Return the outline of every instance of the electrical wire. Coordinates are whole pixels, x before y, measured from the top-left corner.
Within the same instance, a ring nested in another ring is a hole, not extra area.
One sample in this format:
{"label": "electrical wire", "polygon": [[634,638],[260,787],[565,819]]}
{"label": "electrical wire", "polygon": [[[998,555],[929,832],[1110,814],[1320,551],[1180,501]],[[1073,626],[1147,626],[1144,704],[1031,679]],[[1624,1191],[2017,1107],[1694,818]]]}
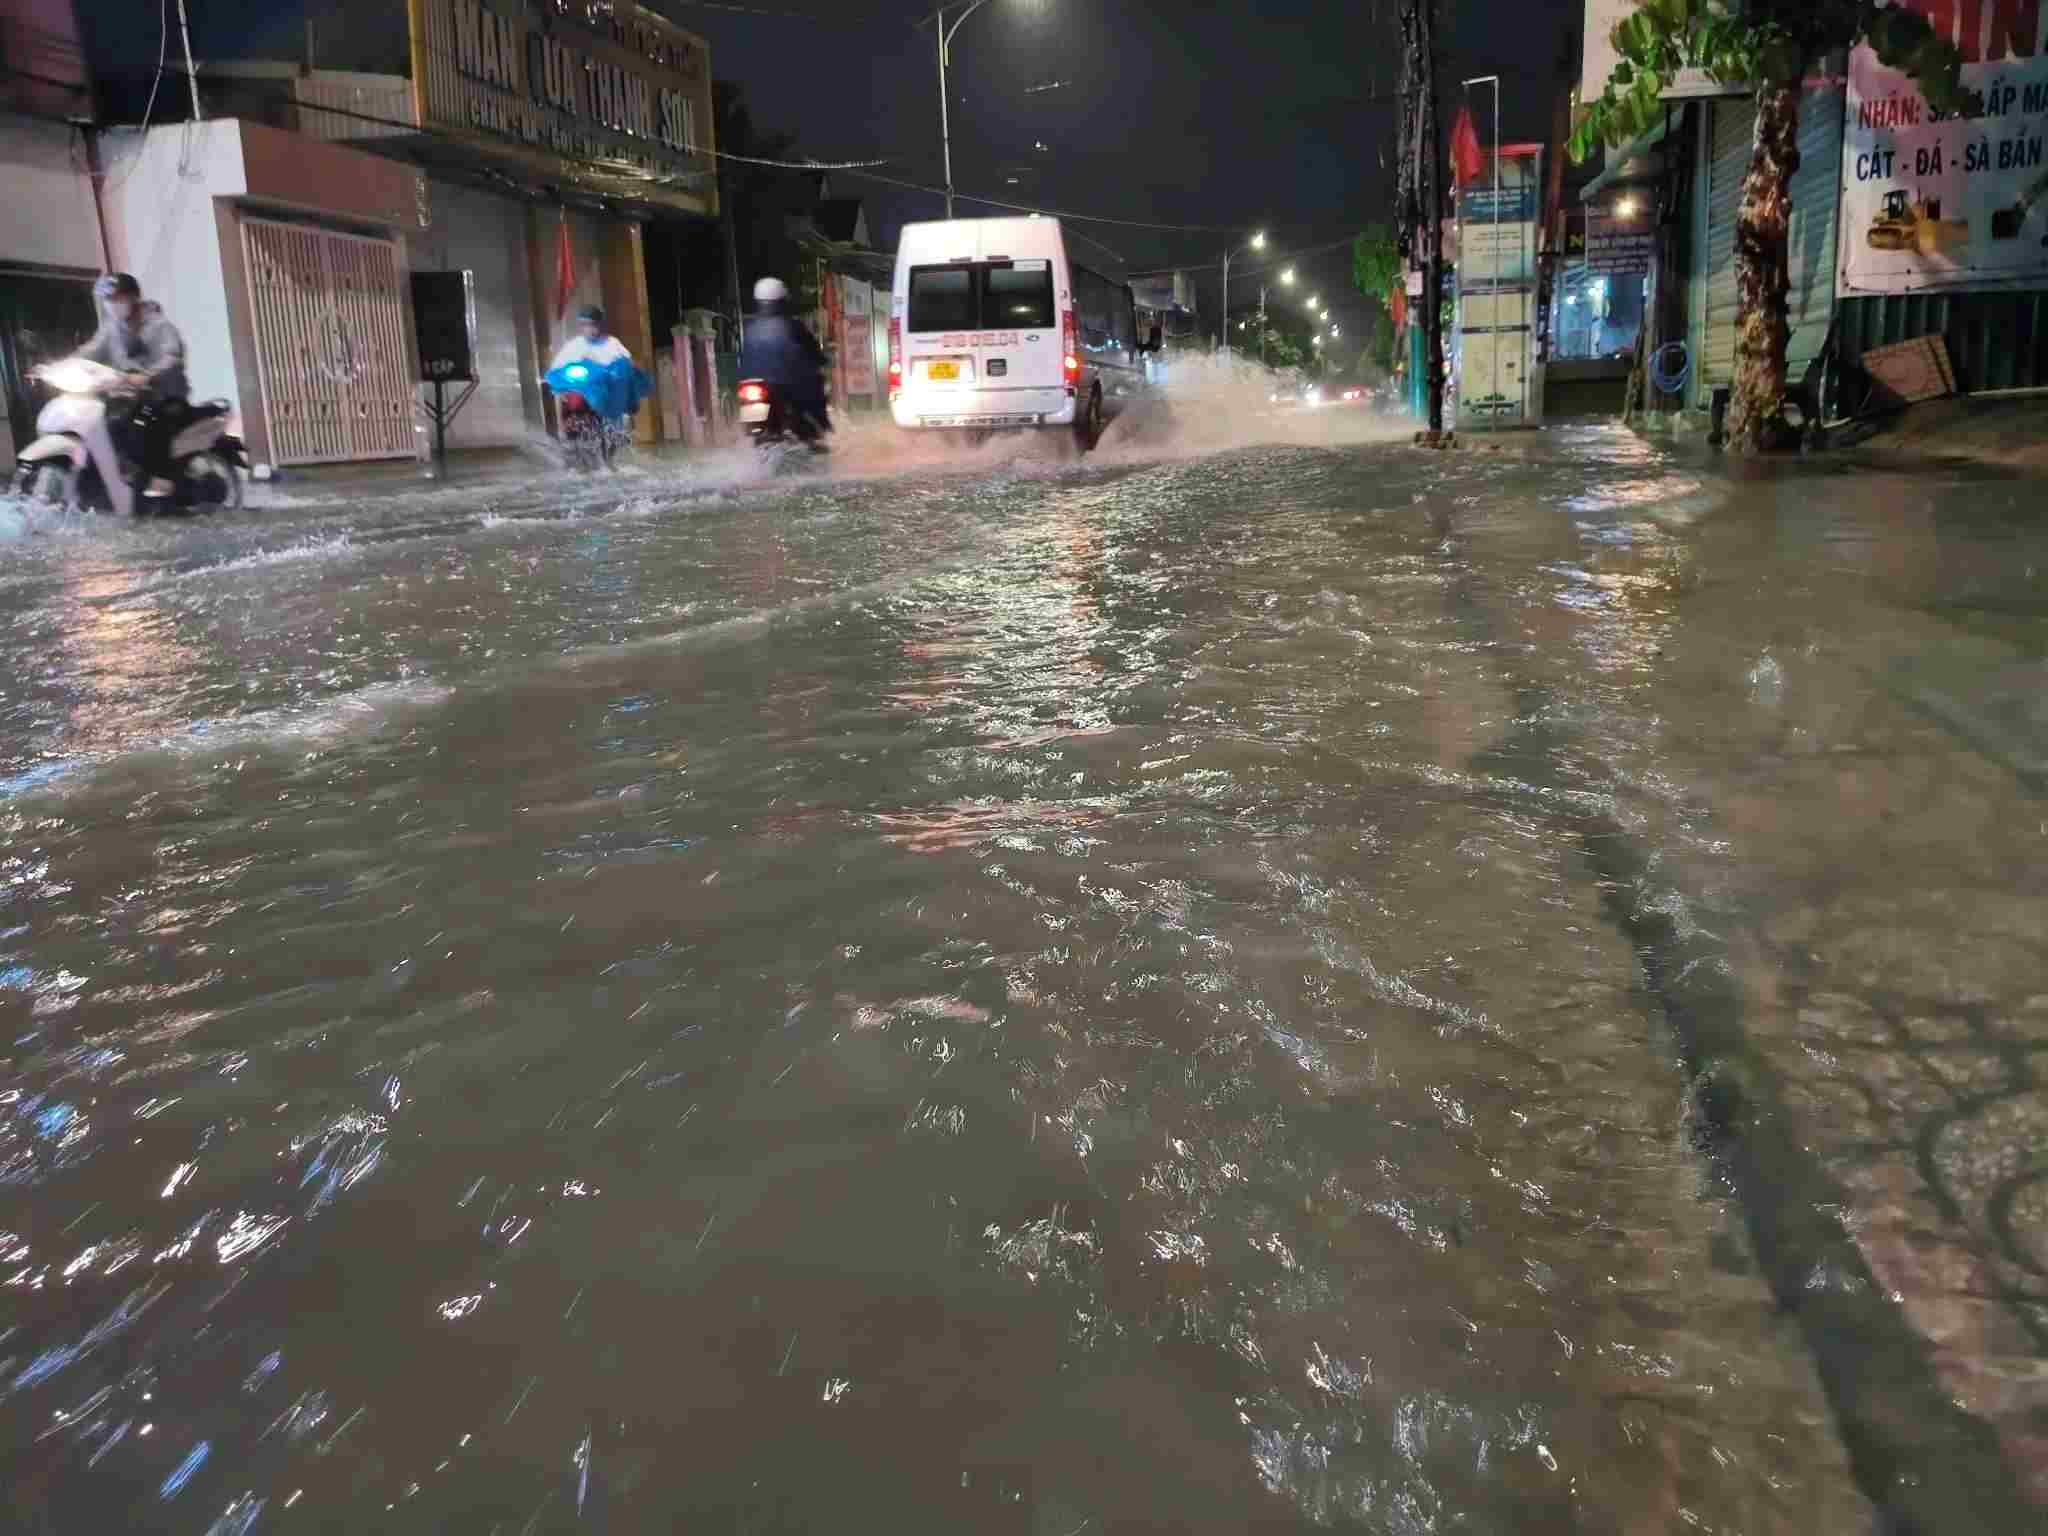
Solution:
{"label": "electrical wire", "polygon": [[[166,70],[168,54],[168,28],[170,0],[162,0],[160,11],[160,49],[158,62],[138,134],[138,142],[146,137],[155,102]],[[131,158],[120,176],[109,183],[104,172],[100,176],[108,191],[118,191],[134,173],[143,158],[139,152]]]}
{"label": "electrical wire", "polygon": [[[1078,213],[1071,211],[1010,202],[955,190],[951,194],[955,200],[1000,208],[1014,212],[1120,227],[1176,232],[1233,233],[1235,227],[1157,223]],[[868,179],[940,197],[946,196],[946,188],[856,171]]]}
{"label": "electrical wire", "polygon": [[[1262,265],[1249,266],[1233,261],[1232,265],[1245,275],[1254,275],[1270,271],[1275,267],[1290,264],[1294,261],[1351,245],[1356,237],[1355,233],[1327,242],[1272,257]],[[1217,261],[1187,264],[1131,273],[1131,277],[1158,276],[1169,275],[1179,272],[1219,270],[1224,263]]]}

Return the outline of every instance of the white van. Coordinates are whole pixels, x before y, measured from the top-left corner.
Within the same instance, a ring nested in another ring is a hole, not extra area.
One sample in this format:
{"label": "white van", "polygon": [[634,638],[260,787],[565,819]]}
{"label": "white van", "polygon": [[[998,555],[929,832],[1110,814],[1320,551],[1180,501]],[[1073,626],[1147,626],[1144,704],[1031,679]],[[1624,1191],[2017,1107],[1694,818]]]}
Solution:
{"label": "white van", "polygon": [[1104,423],[1145,386],[1145,359],[1156,343],[1138,338],[1131,288],[1071,263],[1058,219],[1007,216],[905,225],[897,253],[889,332],[889,396],[894,423],[905,429],[1070,428],[1083,451],[1094,446]]}

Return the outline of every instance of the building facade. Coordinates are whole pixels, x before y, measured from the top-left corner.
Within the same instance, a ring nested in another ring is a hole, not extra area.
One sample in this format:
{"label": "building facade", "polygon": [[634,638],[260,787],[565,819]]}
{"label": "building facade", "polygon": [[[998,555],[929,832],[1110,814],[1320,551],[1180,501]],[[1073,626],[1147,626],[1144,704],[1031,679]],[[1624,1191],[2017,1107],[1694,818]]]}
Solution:
{"label": "building facade", "polygon": [[0,170],[4,170],[7,197],[0,204],[0,387],[0,408],[13,447],[23,446],[32,435],[38,396],[30,375],[35,366],[70,351],[91,332],[96,321],[89,289],[106,260],[106,246],[89,166],[95,147],[91,134],[93,93],[83,45],[68,0],[0,0]]}
{"label": "building facade", "polygon": [[32,279],[69,284],[73,320],[90,328],[89,279],[107,266],[132,271],[185,333],[194,394],[233,404],[259,468],[410,457],[421,451],[424,422],[412,274],[469,273],[475,388],[447,432],[451,449],[519,446],[550,431],[552,408],[539,379],[583,304],[603,304],[611,326],[657,381],[657,400],[635,422],[643,441],[661,435],[667,338],[652,334],[644,233],[651,221],[715,219],[710,61],[701,39],[637,6],[562,0],[381,0],[340,10],[317,0],[242,43],[251,54],[302,41],[297,57],[238,57],[224,44],[196,72],[197,116],[181,69],[152,81],[140,113],[135,90],[85,80],[98,56],[78,41],[67,0],[0,0],[70,24],[80,84],[59,116],[29,118],[0,151],[11,177],[35,179],[39,215],[0,236],[0,314],[49,297]]}
{"label": "building facade", "polygon": [[[1910,0],[1961,51],[1964,84],[1985,94],[1986,112],[1980,118],[1937,120],[1909,78],[1883,66],[1868,46],[1849,48],[1809,74],[1800,99],[1797,170],[1791,186],[1787,362],[1794,387],[1827,352],[1851,366],[1871,347],[1927,336],[1942,337],[1964,392],[2048,387],[2048,20],[2034,0],[1992,0],[1957,6]],[[1692,71],[1666,93],[1664,117],[1634,143],[1607,151],[1607,167],[1581,192],[1586,230],[1634,224],[1642,233],[1644,317],[1632,344],[1657,355],[1668,392],[1650,385],[1650,404],[1707,417],[1717,394],[1732,387],[1736,340],[1735,225],[1753,147],[1756,108],[1747,85],[1715,83]],[[1583,100],[1600,90],[1613,63],[1602,42],[1631,0],[1586,0]],[[1559,290],[1580,293],[1603,276],[1582,249],[1564,252]],[[1554,312],[1553,325],[1585,324],[1569,302]]]}

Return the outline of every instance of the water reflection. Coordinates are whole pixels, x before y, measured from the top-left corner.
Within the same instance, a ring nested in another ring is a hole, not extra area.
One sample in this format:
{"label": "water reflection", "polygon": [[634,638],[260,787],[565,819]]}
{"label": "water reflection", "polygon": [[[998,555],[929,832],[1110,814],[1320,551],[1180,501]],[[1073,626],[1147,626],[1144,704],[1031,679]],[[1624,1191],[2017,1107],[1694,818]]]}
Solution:
{"label": "water reflection", "polygon": [[[66,1527],[251,1531],[291,1514],[346,1528],[918,1529],[1859,1530],[1872,1521],[1813,1355],[1777,1305],[1683,1109],[1669,1035],[1585,829],[1643,850],[1639,905],[1722,956],[1767,1069],[1845,1194],[1841,1222],[1954,1393],[1997,1429],[2012,1467],[2040,1464],[2031,1311],[2042,1249],[2033,1046],[2041,875],[2016,779],[1936,721],[1920,690],[1976,704],[2027,674],[2011,638],[2035,545],[1876,486],[1864,502],[1762,485],[1731,499],[1633,441],[1590,439],[1525,465],[1296,448],[1057,474],[822,487],[585,520],[425,531],[147,588],[144,554],[64,570],[15,633],[71,626],[40,686],[68,690],[66,741],[100,740],[112,763],[8,799],[0,896],[0,1417],[18,1509]],[[253,679],[251,730],[213,751],[134,756],[136,740],[188,731]],[[404,709],[333,708],[317,735],[266,711],[419,685]],[[1897,1464],[1933,1473],[1906,1426]]]}

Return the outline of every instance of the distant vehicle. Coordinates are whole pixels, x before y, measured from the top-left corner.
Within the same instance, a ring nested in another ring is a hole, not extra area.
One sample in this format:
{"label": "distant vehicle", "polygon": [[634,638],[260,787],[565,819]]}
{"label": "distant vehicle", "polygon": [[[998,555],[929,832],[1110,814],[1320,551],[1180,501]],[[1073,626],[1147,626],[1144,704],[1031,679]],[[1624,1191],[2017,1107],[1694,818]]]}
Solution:
{"label": "distant vehicle", "polygon": [[889,396],[894,423],[905,430],[1069,429],[1083,453],[1095,446],[1105,423],[1145,388],[1145,359],[1160,346],[1157,327],[1141,342],[1131,288],[1071,262],[1058,219],[1013,217],[916,223],[904,226],[897,255],[889,329]]}

